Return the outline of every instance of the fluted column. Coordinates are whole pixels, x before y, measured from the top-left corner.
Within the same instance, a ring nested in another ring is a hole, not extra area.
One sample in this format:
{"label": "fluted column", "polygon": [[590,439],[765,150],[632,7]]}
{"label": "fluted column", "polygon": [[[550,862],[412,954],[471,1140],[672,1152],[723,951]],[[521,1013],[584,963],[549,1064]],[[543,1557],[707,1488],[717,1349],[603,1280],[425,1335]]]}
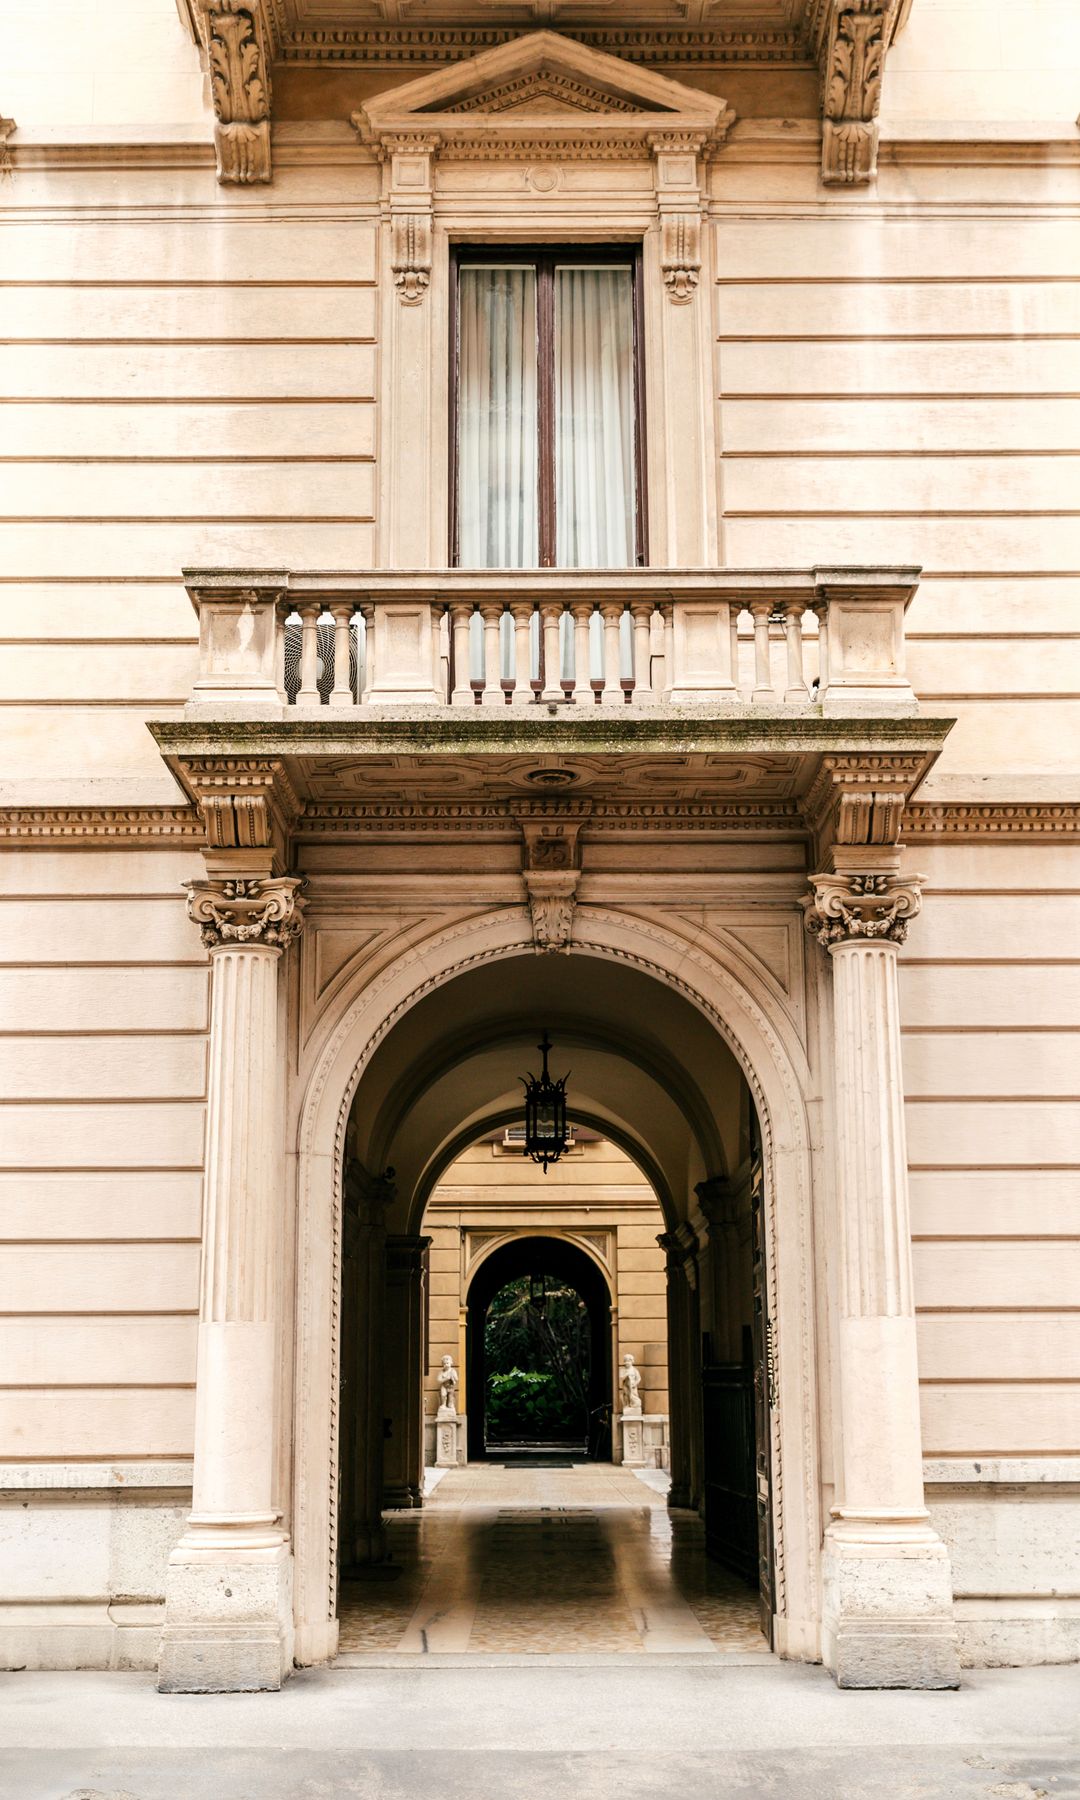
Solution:
{"label": "fluted column", "polygon": [[918,884],[881,871],[833,873],[813,878],[807,926],[830,953],[833,976],[835,1137],[835,1212],[837,1227],[839,1316],[835,1323],[840,1419],[836,1498],[826,1536],[824,1568],[824,1655],[842,1686],[944,1687],[957,1685],[958,1669],[950,1569],[944,1545],[930,1525],[924,1502],[896,952],[921,904]]}
{"label": "fluted column", "polygon": [[200,927],[213,964],[196,1397],[193,1507],[185,1533],[169,1558],[159,1684],[165,1692],[277,1688],[292,1664],[291,1560],[273,1485],[275,1458],[274,1424],[281,1238],[277,1028],[279,955],[301,929],[298,879],[251,877],[188,883],[188,913]]}

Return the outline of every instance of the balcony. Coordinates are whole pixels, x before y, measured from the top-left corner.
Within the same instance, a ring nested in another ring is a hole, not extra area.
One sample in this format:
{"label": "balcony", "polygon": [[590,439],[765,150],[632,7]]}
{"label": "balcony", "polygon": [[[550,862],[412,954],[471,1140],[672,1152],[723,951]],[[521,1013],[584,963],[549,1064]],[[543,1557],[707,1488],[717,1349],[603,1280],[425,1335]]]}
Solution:
{"label": "balcony", "polygon": [[804,719],[903,719],[919,710],[905,670],[904,615],[917,587],[917,569],[874,567],[812,570],[424,571],[337,573],[224,570],[184,571],[188,590],[199,617],[201,662],[186,714],[189,719],[301,721],[430,717],[447,708],[463,723],[463,710],[522,724],[569,708],[581,723],[597,708],[609,722],[670,715]]}

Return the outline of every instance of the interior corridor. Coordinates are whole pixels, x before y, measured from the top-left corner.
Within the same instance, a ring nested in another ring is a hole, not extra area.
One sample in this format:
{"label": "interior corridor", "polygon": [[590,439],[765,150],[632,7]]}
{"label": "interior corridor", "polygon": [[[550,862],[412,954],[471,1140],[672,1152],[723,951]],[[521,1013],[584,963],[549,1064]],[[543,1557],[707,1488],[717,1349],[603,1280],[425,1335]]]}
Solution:
{"label": "interior corridor", "polygon": [[339,1661],[375,1653],[585,1655],[620,1653],[767,1653],[755,1591],[706,1556],[704,1529],[696,1515],[666,1509],[667,1476],[647,1470],[638,1475],[608,1463],[517,1467],[489,1461],[447,1471],[421,1509],[386,1514],[388,1546],[397,1575],[376,1568],[364,1579],[341,1584]]}

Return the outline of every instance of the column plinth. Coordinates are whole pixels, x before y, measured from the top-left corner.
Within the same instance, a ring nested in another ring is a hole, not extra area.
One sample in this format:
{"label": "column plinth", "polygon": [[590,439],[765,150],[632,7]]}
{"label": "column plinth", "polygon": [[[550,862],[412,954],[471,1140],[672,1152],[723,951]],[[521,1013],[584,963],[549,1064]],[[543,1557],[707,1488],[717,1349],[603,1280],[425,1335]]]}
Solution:
{"label": "column plinth", "polygon": [[291,1552],[274,1491],[275,1444],[274,1431],[281,1253],[277,1030],[277,975],[281,951],[300,931],[299,881],[256,877],[188,884],[189,914],[200,926],[212,960],[212,997],[203,1209],[203,1241],[197,1364],[193,1506],[185,1532],[169,1558],[158,1686],[165,1692],[242,1691],[279,1687],[292,1665]]}
{"label": "column plinth", "polygon": [[833,978],[839,1317],[835,1328],[839,1375],[839,1447],[836,1500],[826,1532],[823,1565],[823,1654],[841,1687],[956,1687],[959,1677],[950,1567],[945,1546],[931,1526],[924,1501],[896,951],[920,905],[918,885],[880,871],[816,877],[807,926],[831,954]]}

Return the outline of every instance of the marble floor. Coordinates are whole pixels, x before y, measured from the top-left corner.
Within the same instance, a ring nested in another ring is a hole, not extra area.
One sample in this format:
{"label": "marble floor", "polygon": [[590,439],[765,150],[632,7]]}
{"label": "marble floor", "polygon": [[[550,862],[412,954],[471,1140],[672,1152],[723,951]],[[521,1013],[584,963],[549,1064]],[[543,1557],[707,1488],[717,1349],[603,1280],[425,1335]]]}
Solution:
{"label": "marble floor", "polygon": [[374,1653],[571,1655],[675,1653],[764,1652],[755,1592],[706,1557],[702,1524],[693,1514],[667,1511],[663,1481],[604,1464],[580,1464],[567,1468],[527,1468],[478,1463],[446,1474],[420,1510],[386,1514],[390,1554],[397,1573],[343,1584],[339,1606],[341,1659]]}

